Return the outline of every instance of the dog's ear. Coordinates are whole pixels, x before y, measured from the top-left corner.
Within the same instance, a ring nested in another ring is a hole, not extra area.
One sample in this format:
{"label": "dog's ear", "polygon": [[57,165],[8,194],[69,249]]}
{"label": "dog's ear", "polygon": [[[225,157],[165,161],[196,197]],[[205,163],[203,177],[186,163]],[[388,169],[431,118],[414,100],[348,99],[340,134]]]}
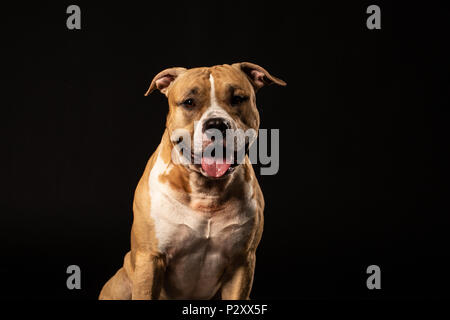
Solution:
{"label": "dog's ear", "polygon": [[146,93],[145,92],[145,96],[147,96],[156,89],[161,90],[159,91],[167,96],[168,92],[168,89],[171,84],[176,78],[187,70],[186,68],[179,67],[176,67],[172,68],[166,69],[157,74],[153,79]]}
{"label": "dog's ear", "polygon": [[283,86],[286,86],[286,82],[272,75],[266,70],[260,66],[252,63],[245,62],[238,63],[232,64],[232,67],[236,68],[240,70],[246,74],[256,91],[262,87],[266,85],[275,84]]}

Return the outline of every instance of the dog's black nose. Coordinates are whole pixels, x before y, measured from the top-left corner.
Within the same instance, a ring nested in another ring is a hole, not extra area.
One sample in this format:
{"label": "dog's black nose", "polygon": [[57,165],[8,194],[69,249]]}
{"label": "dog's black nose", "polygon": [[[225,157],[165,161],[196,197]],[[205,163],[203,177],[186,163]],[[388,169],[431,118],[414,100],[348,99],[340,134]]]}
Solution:
{"label": "dog's black nose", "polygon": [[227,119],[219,118],[212,118],[205,121],[205,122],[203,126],[203,132],[205,132],[210,129],[215,129],[219,130],[222,134],[225,134],[227,129],[230,129],[231,127],[229,121],[225,120]]}

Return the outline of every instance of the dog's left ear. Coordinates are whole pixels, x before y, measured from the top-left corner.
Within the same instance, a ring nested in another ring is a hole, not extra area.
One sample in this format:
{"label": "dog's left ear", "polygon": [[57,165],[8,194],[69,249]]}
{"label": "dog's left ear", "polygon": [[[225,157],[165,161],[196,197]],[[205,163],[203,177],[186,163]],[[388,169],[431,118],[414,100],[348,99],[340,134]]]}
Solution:
{"label": "dog's left ear", "polygon": [[266,70],[260,66],[252,63],[245,62],[238,63],[232,64],[232,67],[236,68],[240,70],[246,74],[256,91],[262,87],[266,85],[275,84],[283,86],[287,86],[286,82],[272,75]]}
{"label": "dog's left ear", "polygon": [[150,86],[144,96],[148,96],[153,90],[157,89],[161,92],[167,96],[168,94],[168,89],[171,84],[176,78],[187,70],[186,68],[179,67],[176,67],[172,68],[166,69],[157,74],[153,79],[150,85]]}

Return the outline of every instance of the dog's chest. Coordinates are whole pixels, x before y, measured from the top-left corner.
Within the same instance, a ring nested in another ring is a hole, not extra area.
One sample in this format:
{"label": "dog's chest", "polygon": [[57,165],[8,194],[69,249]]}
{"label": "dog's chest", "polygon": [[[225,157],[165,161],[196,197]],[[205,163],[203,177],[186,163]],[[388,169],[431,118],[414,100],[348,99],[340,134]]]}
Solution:
{"label": "dog's chest", "polygon": [[215,216],[208,218],[203,217],[187,208],[180,208],[164,195],[155,201],[152,197],[152,214],[155,224],[155,231],[159,250],[166,255],[167,266],[164,284],[164,290],[167,297],[178,299],[209,299],[216,293],[221,284],[221,277],[235,254],[243,252],[250,239],[254,218],[250,215],[227,212],[225,216]]}
{"label": "dog's chest", "polygon": [[238,208],[238,206],[230,206],[223,212],[218,213],[208,217],[185,206],[181,206],[174,200],[162,193],[157,196],[153,196],[151,206],[151,216],[155,224],[155,231],[159,250],[170,258],[175,257],[186,252],[191,253],[195,251],[203,250],[206,254],[212,251],[218,251],[227,256],[232,255],[232,251],[238,250],[240,245],[244,245],[245,239],[244,234],[251,229],[252,222],[254,218],[250,208]]}
{"label": "dog's chest", "polygon": [[211,298],[220,286],[220,279],[225,269],[235,254],[242,252],[247,245],[251,237],[256,215],[256,208],[251,201],[248,203],[235,201],[226,206],[226,210],[208,216],[183,205],[172,197],[170,191],[167,186],[156,179],[152,179],[152,174],[150,178],[151,216],[155,226],[155,236],[158,242],[158,250],[166,255],[167,268],[164,287],[167,295],[173,298]]}

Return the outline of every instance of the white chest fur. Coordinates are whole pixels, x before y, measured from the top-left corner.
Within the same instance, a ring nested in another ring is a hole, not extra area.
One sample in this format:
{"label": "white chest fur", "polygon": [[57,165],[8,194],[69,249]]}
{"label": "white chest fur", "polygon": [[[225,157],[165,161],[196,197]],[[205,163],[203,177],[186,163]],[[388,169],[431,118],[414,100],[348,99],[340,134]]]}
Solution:
{"label": "white chest fur", "polygon": [[[166,184],[159,181],[158,176],[167,169],[167,165],[158,157],[150,174],[149,180],[151,203],[151,217],[154,221],[156,236],[159,251],[165,254],[167,258],[167,267],[165,285],[166,294],[172,298],[179,298],[207,299],[212,297],[220,286],[220,279],[233,254],[248,243],[256,214],[256,207],[253,200],[249,200],[243,207],[242,202],[230,203],[227,207],[227,211],[223,214],[208,216],[191,209],[180,202],[173,196],[175,191],[171,190]],[[248,197],[250,197],[252,190],[248,190]]]}

